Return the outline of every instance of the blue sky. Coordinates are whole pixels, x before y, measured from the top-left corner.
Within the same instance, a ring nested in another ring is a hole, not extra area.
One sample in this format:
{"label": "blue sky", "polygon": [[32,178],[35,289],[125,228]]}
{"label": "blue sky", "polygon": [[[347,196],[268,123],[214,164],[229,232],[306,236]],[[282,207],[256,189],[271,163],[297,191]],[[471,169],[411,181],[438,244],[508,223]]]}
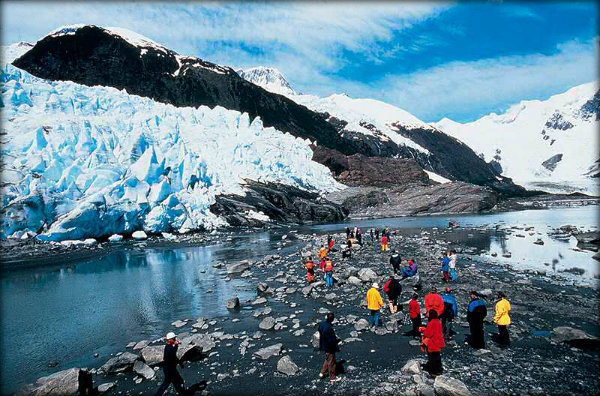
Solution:
{"label": "blue sky", "polygon": [[182,53],[238,68],[262,65],[279,68],[297,91],[323,96],[343,92],[353,97],[366,97],[383,100],[409,111],[425,121],[436,121],[445,116],[463,122],[473,120],[491,112],[500,112],[521,100],[544,99],[577,85],[598,79],[598,4],[594,2],[439,2],[329,3],[325,5],[314,2],[184,3],[160,3],[154,2],[122,3],[46,2],[2,2],[2,40],[4,45],[20,40],[34,42],[61,25],[80,23],[126,27]]}

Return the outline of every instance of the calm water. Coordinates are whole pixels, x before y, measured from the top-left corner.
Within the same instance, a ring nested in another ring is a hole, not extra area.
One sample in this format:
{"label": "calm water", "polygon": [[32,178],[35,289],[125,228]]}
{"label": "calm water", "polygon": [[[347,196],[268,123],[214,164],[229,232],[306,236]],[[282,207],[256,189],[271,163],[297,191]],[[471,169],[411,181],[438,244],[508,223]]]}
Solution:
{"label": "calm water", "polygon": [[[243,259],[255,259],[274,252],[284,230],[246,234],[214,246],[120,251],[93,260],[65,263],[59,267],[7,272],[0,275],[2,361],[0,369],[0,394],[10,393],[41,376],[74,366],[95,367],[104,362],[109,354],[122,350],[129,341],[160,338],[173,321],[184,318],[194,319],[201,316],[213,317],[226,314],[226,300],[237,294],[242,300],[255,298],[255,291],[242,279],[234,279],[228,282],[211,266],[218,262],[234,262]],[[587,269],[584,277],[598,270],[591,253],[572,252],[575,241],[560,242],[546,237],[547,228],[568,224],[588,227],[597,226],[597,207],[588,207],[515,212],[485,215],[416,217],[378,220],[365,220],[351,223],[363,228],[388,226],[394,228],[447,227],[449,219],[457,219],[462,226],[482,226],[503,222],[507,225],[533,226],[542,234],[524,238],[490,238],[490,252],[512,251],[512,261],[523,267],[547,268],[543,263],[561,257],[556,269],[578,267]],[[326,233],[344,229],[348,223],[300,227],[301,232]],[[280,253],[297,251],[297,243],[293,242]],[[547,244],[539,247],[531,242],[541,237]],[[58,361],[60,366],[48,368],[49,361]],[[98,359],[92,358],[95,351],[102,356]]]}

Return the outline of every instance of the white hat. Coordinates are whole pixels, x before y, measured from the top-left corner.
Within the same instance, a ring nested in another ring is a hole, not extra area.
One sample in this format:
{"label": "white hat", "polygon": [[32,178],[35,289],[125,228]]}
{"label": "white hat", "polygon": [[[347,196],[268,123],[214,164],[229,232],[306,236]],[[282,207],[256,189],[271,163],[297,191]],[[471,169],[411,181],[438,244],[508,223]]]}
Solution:
{"label": "white hat", "polygon": [[166,339],[171,339],[176,338],[176,334],[173,332],[168,332],[166,336]]}
{"label": "white hat", "polygon": [[376,282],[374,283],[373,283],[372,287],[378,289],[379,287],[378,283]]}

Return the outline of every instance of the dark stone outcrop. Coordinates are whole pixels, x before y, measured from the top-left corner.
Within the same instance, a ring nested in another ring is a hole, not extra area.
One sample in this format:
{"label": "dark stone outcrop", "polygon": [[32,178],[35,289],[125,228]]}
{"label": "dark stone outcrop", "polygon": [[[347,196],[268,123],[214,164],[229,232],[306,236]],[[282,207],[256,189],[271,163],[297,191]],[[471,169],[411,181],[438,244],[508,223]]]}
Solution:
{"label": "dark stone outcrop", "polygon": [[296,223],[301,224],[313,222],[334,222],[343,220],[348,214],[347,210],[339,205],[328,201],[322,198],[317,194],[282,184],[266,184],[247,180],[246,196],[230,195],[217,196],[216,203],[211,206],[211,211],[227,220],[230,226],[265,226],[265,221],[244,215],[250,211],[262,212],[276,223]]}
{"label": "dark stone outcrop", "polygon": [[335,150],[325,148],[321,146],[313,147],[313,160],[322,164],[331,169],[334,177],[340,182],[349,186],[368,186],[387,187],[412,183],[416,183],[429,184],[429,177],[414,159],[395,158],[383,157],[369,157],[359,154],[355,154],[351,156],[347,156]]}
{"label": "dark stone outcrop", "polygon": [[542,162],[542,166],[543,166],[550,171],[554,171],[555,170],[558,163],[562,160],[563,154],[560,153],[555,155]]}
{"label": "dark stone outcrop", "polygon": [[353,188],[330,194],[326,197],[336,203],[340,203],[349,210],[351,218],[372,217],[392,217],[410,215],[444,213],[476,213],[491,209],[497,204],[497,194],[489,188],[462,182],[453,182],[436,185],[424,185],[414,184],[382,189],[374,187],[363,187]]}
{"label": "dark stone outcrop", "polygon": [[592,119],[596,121],[600,121],[600,89],[595,94],[593,98],[586,102],[581,108],[581,114],[583,118],[587,120]]}

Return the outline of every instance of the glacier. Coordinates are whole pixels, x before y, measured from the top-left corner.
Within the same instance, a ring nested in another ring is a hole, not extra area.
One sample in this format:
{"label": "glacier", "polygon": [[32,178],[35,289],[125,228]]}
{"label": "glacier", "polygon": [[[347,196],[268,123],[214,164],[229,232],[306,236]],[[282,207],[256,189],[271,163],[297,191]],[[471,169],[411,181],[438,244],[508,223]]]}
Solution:
{"label": "glacier", "polygon": [[[280,183],[311,191],[332,192],[345,187],[334,180],[328,168],[312,160],[311,142],[263,125],[260,118],[250,119],[249,114],[218,107],[177,107],[108,87],[89,87],[70,82],[42,80],[9,64],[31,46],[21,44],[1,49],[4,55],[1,75],[2,95],[0,105],[2,109],[2,196],[0,238],[37,234],[37,239],[55,241],[105,237],[115,234],[129,234],[139,230],[151,233],[209,230],[228,225],[224,220],[209,211],[219,194],[245,195],[244,186],[248,180]],[[266,220],[262,213],[247,213],[252,216]]]}

